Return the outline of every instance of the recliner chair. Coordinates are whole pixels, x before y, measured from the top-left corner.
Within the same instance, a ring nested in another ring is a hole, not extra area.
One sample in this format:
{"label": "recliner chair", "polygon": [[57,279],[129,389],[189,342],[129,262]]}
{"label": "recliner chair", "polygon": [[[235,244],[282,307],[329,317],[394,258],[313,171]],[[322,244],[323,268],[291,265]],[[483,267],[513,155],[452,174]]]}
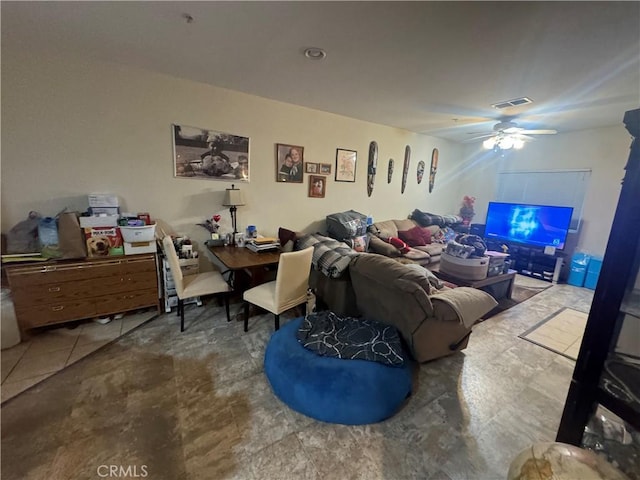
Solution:
{"label": "recliner chair", "polygon": [[467,287],[435,289],[429,282],[426,270],[402,264],[390,258],[376,254],[362,254],[352,260],[349,269],[359,311],[366,318],[395,326],[406,343],[413,357],[420,363],[448,355],[466,348],[473,323],[498,304],[487,292]]}

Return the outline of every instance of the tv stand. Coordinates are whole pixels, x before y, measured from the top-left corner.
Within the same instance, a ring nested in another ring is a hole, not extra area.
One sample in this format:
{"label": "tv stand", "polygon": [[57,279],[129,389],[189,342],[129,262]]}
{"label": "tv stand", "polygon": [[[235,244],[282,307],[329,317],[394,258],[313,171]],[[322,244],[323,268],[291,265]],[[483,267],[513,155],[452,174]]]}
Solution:
{"label": "tv stand", "polygon": [[554,283],[558,283],[562,266],[566,256],[565,252],[557,251],[552,255],[544,254],[544,247],[528,246],[495,241],[490,239],[485,239],[488,250],[497,251],[502,251],[502,245],[507,245],[511,263],[510,269],[517,271],[519,274]]}

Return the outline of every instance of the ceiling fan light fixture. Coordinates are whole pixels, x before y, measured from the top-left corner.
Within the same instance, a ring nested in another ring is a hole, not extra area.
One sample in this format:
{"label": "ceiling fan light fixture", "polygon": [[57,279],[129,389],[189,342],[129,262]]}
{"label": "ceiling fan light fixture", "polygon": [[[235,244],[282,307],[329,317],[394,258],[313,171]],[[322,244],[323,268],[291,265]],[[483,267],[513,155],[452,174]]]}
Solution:
{"label": "ceiling fan light fixture", "polygon": [[490,150],[494,148],[496,144],[496,137],[491,137],[483,141],[483,148],[487,150]]}
{"label": "ceiling fan light fixture", "polygon": [[499,148],[503,150],[507,150],[513,148],[514,146],[514,138],[508,135],[499,139],[498,144]]}
{"label": "ceiling fan light fixture", "polygon": [[513,144],[513,148],[517,150],[522,149],[524,145],[524,140],[523,140],[520,138],[515,138]]}

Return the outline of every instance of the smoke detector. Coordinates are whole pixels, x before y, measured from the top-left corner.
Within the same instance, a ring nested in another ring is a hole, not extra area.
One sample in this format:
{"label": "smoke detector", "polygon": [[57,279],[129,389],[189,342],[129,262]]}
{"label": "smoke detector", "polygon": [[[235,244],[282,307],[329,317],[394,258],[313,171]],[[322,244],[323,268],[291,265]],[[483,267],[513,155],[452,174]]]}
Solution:
{"label": "smoke detector", "polygon": [[327,54],[326,55],[326,51],[320,48],[316,47],[305,48],[304,53],[305,57],[315,60],[320,60],[325,58]]}

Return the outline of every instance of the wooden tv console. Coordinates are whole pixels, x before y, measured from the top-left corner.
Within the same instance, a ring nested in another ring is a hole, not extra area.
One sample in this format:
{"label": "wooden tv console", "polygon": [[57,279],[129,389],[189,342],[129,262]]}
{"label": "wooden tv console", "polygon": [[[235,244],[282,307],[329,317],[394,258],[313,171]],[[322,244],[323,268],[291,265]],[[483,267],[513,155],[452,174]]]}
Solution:
{"label": "wooden tv console", "polygon": [[33,328],[76,320],[107,316],[147,307],[156,307],[159,311],[158,275],[156,253],[111,257],[90,258],[78,260],[50,261],[45,263],[12,265],[4,266],[11,291],[18,323],[22,335],[28,335],[28,331]]}

